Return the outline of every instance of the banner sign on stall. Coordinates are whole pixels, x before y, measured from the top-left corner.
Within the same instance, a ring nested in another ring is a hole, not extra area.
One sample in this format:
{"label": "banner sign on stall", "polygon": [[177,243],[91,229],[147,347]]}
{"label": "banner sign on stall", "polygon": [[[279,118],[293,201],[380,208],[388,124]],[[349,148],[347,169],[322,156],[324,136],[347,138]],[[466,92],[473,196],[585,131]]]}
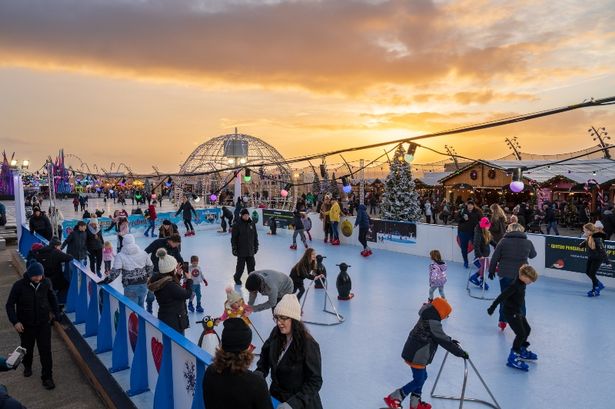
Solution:
{"label": "banner sign on stall", "polygon": [[278,210],[272,209],[262,209],[263,217],[263,226],[269,226],[269,219],[275,215],[276,223],[278,228],[288,229],[290,224],[292,224],[293,220],[293,212],[289,211]]}
{"label": "banner sign on stall", "polygon": [[[584,239],[558,236],[546,236],[545,241],[545,267],[547,268],[571,271],[581,273],[586,273],[587,253],[585,249],[578,246]],[[615,277],[615,269],[603,263],[598,270],[597,275],[611,277]],[[607,241],[605,244],[610,261],[615,264],[615,242]]]}
{"label": "banner sign on stall", "polygon": [[388,220],[372,219],[372,225],[371,225],[367,235],[367,240],[371,242],[403,244],[416,244],[416,224],[412,222],[390,221]]}

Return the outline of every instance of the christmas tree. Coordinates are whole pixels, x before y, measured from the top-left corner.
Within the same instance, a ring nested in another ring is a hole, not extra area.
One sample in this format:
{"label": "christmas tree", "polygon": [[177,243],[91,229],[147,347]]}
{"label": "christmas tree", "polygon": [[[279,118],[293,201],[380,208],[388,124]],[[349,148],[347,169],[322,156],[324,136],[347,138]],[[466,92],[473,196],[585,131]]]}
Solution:
{"label": "christmas tree", "polygon": [[401,144],[400,144],[390,165],[390,172],[385,181],[384,191],[381,206],[384,219],[398,221],[418,221],[421,216],[421,212],[418,193],[415,190],[415,184],[413,180],[410,164],[405,161],[404,157],[405,153]]}

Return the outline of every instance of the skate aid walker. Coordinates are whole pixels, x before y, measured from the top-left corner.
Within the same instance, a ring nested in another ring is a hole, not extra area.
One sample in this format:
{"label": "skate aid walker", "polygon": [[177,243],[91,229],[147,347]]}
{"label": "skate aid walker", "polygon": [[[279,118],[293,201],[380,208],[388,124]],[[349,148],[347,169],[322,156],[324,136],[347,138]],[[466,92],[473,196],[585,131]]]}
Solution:
{"label": "skate aid walker", "polygon": [[[449,396],[434,394],[439,380],[450,352],[447,351],[442,362],[430,394],[431,397],[435,399],[442,399],[460,401],[459,409],[463,409],[464,402],[474,402],[483,404],[495,409],[501,409],[500,406],[470,358],[464,360],[464,375],[461,393],[460,397],[454,396]],[[468,379],[469,370],[468,367],[468,362],[469,364],[491,398],[493,403],[476,398],[470,398],[465,396]]]}
{"label": "skate aid walker", "polygon": [[[303,312],[305,302],[310,291],[314,287],[319,283],[325,291],[324,303],[323,308],[323,312],[335,316],[337,320],[336,322],[322,322],[303,320],[304,323],[309,324],[324,326],[331,326],[338,325],[344,322],[344,317],[338,313],[328,292],[327,287],[327,280],[323,280],[322,278],[317,278],[319,279],[312,280],[309,285],[305,292],[301,306]],[[327,308],[327,299],[334,310],[330,312]]]}
{"label": "skate aid walker", "polygon": [[[490,258],[486,257],[479,260],[480,266],[478,272],[473,273],[471,268],[466,283],[466,289],[469,296],[476,299],[487,300],[494,300],[495,297],[491,298],[485,296],[485,292],[488,288],[486,281],[486,277],[488,274],[488,270],[490,263]],[[477,285],[473,282],[469,280],[476,274],[480,277],[482,277],[482,281],[479,286],[481,290],[479,296],[472,294],[472,289],[470,288],[470,284]]]}

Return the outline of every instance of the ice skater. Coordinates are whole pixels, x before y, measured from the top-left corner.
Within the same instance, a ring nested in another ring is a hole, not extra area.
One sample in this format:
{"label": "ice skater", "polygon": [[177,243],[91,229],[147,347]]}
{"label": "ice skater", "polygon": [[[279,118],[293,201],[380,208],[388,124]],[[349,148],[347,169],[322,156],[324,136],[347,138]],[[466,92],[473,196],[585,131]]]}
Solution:
{"label": "ice skater", "polygon": [[433,301],[433,295],[436,289],[438,289],[441,298],[445,299],[444,286],[447,281],[447,267],[446,263],[442,259],[440,251],[436,249],[429,252],[432,262],[429,267],[429,297],[428,301],[431,302]]}
{"label": "ice skater", "polygon": [[359,228],[359,234],[358,239],[363,247],[363,249],[360,254],[365,257],[367,257],[373,253],[367,244],[367,236],[369,229],[371,219],[367,213],[367,209],[365,205],[359,204],[357,211],[357,215],[354,226]]}
{"label": "ice skater", "polygon": [[468,353],[461,348],[457,342],[444,333],[441,322],[449,316],[452,311],[450,304],[444,298],[435,298],[432,302],[424,304],[419,312],[419,320],[408,336],[402,352],[402,358],[412,368],[413,380],[404,386],[392,392],[384,400],[388,408],[402,408],[402,401],[410,395],[410,409],[430,409],[431,405],[421,400],[422,388],[427,378],[426,368],[432,361],[439,345],[454,355],[464,359],[469,359]]}
{"label": "ice skater", "polygon": [[600,296],[601,289],[604,289],[604,285],[597,279],[596,274],[602,263],[611,265],[605,247],[604,242],[607,238],[606,234],[601,231],[593,223],[588,223],[583,226],[584,236],[587,238],[578,246],[586,249],[588,256],[586,266],[586,275],[592,280],[592,288],[587,294],[588,297],[595,297]]}
{"label": "ice skater", "polygon": [[[474,265],[479,269],[469,278],[469,282],[479,287],[483,287],[484,277],[484,273],[488,266],[486,265],[490,252],[490,245],[496,246],[495,242],[492,238],[490,231],[491,223],[487,217],[481,217],[479,224],[475,227],[473,240],[474,246],[474,252],[475,256]],[[488,283],[484,283],[485,290],[489,289]]]}
{"label": "ice skater", "polygon": [[316,280],[324,277],[324,274],[316,274],[315,272],[317,268],[317,256],[316,251],[312,248],[308,248],[304,253],[304,254],[297,264],[291,269],[290,276],[293,282],[294,287],[293,292],[297,294],[297,298],[299,301],[305,292],[304,279]]}
{"label": "ice skater", "polygon": [[292,246],[291,244],[290,249],[295,250],[297,249],[296,239],[298,235],[299,235],[305,247],[307,250],[308,246],[307,241],[304,233],[305,229],[302,219],[300,210],[295,210],[293,214],[293,220],[294,230],[292,239],[293,241]]}
{"label": "ice skater", "polygon": [[527,349],[531,345],[527,342],[531,329],[524,313],[526,286],[535,282],[538,278],[538,274],[534,268],[528,265],[524,265],[520,268],[517,280],[507,287],[494,301],[488,309],[488,314],[492,315],[499,304],[501,303],[504,316],[516,336],[507,361],[507,366],[525,371],[529,371],[529,366],[523,360],[537,360],[537,355]]}
{"label": "ice skater", "polygon": [[202,295],[202,291],[201,284],[208,287],[208,283],[199,265],[199,256],[193,255],[190,259],[189,271],[193,281],[193,292],[188,304],[188,309],[191,313],[195,311],[193,301],[196,295],[196,312],[203,313],[204,311],[201,304]]}

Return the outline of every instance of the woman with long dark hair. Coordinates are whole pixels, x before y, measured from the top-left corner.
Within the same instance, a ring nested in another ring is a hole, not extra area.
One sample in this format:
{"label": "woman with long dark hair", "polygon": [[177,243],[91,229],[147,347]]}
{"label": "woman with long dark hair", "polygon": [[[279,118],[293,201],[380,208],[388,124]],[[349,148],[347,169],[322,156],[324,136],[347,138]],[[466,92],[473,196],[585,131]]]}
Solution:
{"label": "woman with long dark hair", "polygon": [[592,289],[587,293],[588,297],[594,297],[599,296],[602,289],[604,289],[604,285],[597,279],[596,274],[602,263],[610,264],[610,263],[604,242],[607,236],[592,223],[588,223],[583,226],[584,237],[587,237],[579,246],[586,249],[588,255],[586,267],[586,275],[592,280]]}
{"label": "woman with long dark hair", "polygon": [[300,300],[305,291],[304,283],[304,279],[316,280],[322,277],[322,275],[315,275],[314,272],[316,269],[316,251],[312,248],[307,248],[302,257],[291,270],[290,275],[294,286],[293,293],[297,295],[297,299]]}
{"label": "woman with long dark hair", "polygon": [[252,332],[245,322],[239,318],[230,318],[224,321],[224,328],[222,332],[221,343],[217,349],[212,364],[207,367],[202,384],[205,407],[209,409],[273,409],[272,403],[265,380],[257,374],[248,370],[255,356],[250,349],[252,337]]}
{"label": "woman with long dark hair", "polygon": [[323,409],[319,394],[322,385],[321,368],[321,358],[319,345],[309,333],[306,327],[301,321],[301,308],[295,295],[288,294],[283,297],[274,310],[274,320],[277,324],[262,347],[261,355],[257,365],[257,372],[261,372],[265,378],[271,372],[271,381],[270,392],[272,396],[281,402],[277,409]]}
{"label": "woman with long dark hair", "polygon": [[490,221],[491,226],[490,226],[489,230],[496,245],[502,239],[506,232],[506,215],[504,211],[499,204],[495,203],[490,205],[491,216]]}

